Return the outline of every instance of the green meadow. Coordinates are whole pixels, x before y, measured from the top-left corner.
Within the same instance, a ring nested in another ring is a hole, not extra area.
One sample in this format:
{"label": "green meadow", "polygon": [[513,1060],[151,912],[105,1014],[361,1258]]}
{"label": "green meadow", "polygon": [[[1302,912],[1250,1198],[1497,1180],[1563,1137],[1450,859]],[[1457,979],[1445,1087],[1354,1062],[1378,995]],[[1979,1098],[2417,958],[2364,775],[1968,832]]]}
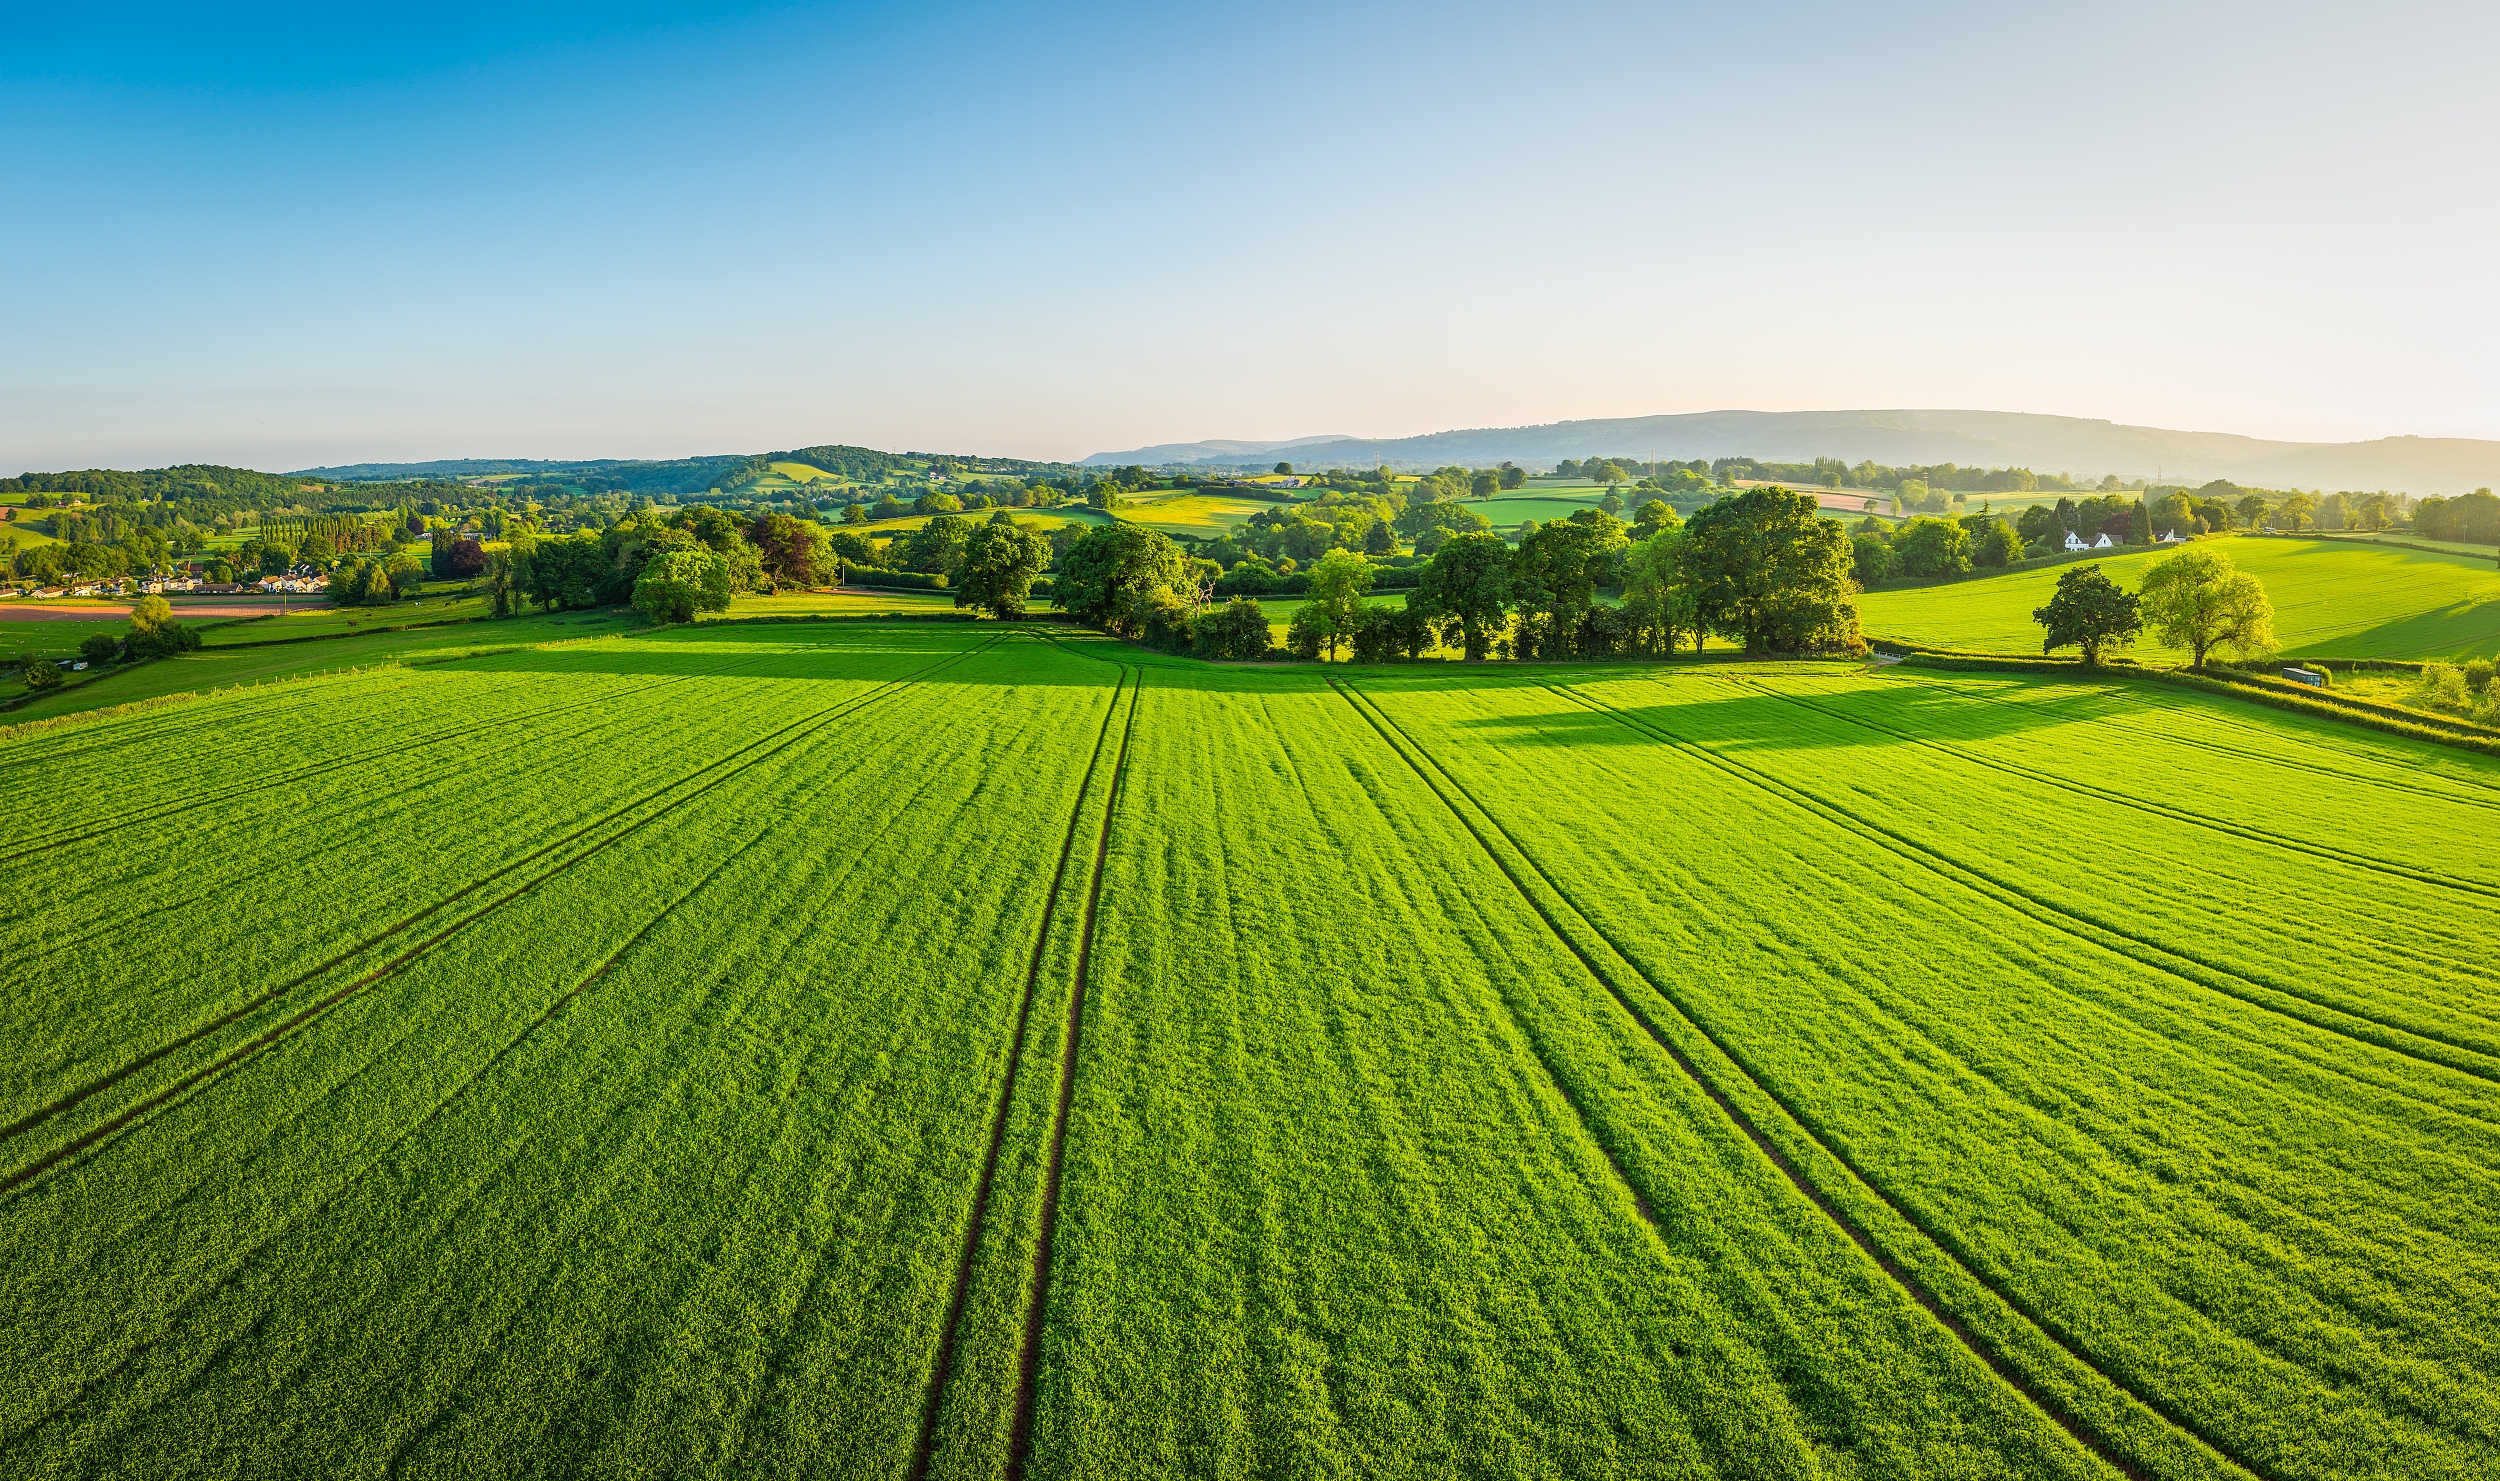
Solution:
{"label": "green meadow", "polygon": [[2220,699],[2116,681],[1875,672],[1845,662],[1231,667],[1170,658],[1049,624],[803,620],[616,632],[601,613],[186,656],[131,673],[302,656],[193,699],[0,733],[17,794],[62,800],[0,820],[12,880],[0,938],[19,990],[0,998],[0,1475],[1146,1475],[2437,1478],[2500,1470],[2500,1350],[2484,1334],[2500,1275],[2500,867],[2481,843],[2500,804],[2500,762]]}
{"label": "green meadow", "polygon": [[[2219,543],[2235,565],[2260,579],[2276,612],[2275,629],[2286,655],[2421,660],[2500,656],[2500,573],[2488,551],[2479,556],[2336,539],[2229,537]],[[2038,653],[2041,631],[2031,614],[2048,601],[2064,565],[1997,576],[1983,576],[1932,586],[1870,591],[1860,598],[1862,624],[1868,636],[1974,651]],[[2103,561],[2112,579],[2130,590],[2140,583],[2145,568],[2168,552],[2138,551]],[[2137,654],[2175,662],[2186,654],[2139,643]]]}

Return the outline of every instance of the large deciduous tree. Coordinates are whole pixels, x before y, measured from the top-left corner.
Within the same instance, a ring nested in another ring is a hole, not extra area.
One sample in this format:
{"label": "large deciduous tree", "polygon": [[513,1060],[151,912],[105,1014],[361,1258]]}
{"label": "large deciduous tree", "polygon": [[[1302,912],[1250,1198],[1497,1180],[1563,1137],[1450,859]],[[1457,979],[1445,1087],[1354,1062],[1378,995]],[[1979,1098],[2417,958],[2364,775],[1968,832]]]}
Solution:
{"label": "large deciduous tree", "polygon": [[2229,647],[2244,657],[2274,648],[2273,611],[2261,585],[2253,575],[2237,571],[2226,553],[2202,544],[2180,552],[2154,565],[2147,573],[2138,594],[2139,608],[2165,646],[2191,650],[2195,667],[2202,668],[2214,647]]}
{"label": "large deciduous tree", "polygon": [[1341,643],[1352,638],[1358,629],[1374,577],[1370,563],[1351,553],[1339,550],[1326,553],[1312,570],[1302,613],[1308,614],[1328,658],[1333,661]]}
{"label": "large deciduous tree", "polygon": [[776,511],[759,516],[748,530],[748,539],[756,549],[761,570],[782,585],[808,587],[819,585],[830,562],[827,534],[816,525]]}
{"label": "large deciduous tree", "polygon": [[1859,646],[1850,544],[1840,523],[1820,517],[1815,496],[1763,485],[1720,500],[1697,512],[1686,528],[1685,572],[1700,626],[1742,641],[1748,653],[1805,651]]}
{"label": "large deciduous tree", "polygon": [[1022,617],[1035,579],[1049,563],[1049,541],[1014,524],[1012,518],[996,519],[973,528],[965,546],[954,595],[955,606],[979,608],[1004,621]]}
{"label": "large deciduous tree", "polygon": [[1672,657],[1681,638],[1696,634],[1692,594],[1683,569],[1687,541],[1681,527],[1664,530],[1630,547],[1623,557],[1625,645],[1636,654]]}
{"label": "large deciduous tree", "polygon": [[1487,532],[1473,532],[1454,536],[1435,553],[1422,578],[1417,597],[1429,610],[1455,620],[1460,626],[1464,656],[1471,661],[1483,661],[1507,620],[1510,604],[1510,550],[1500,536]]}
{"label": "large deciduous tree", "polygon": [[726,611],[730,600],[730,574],[728,560],[716,551],[697,547],[659,554],[646,563],[635,584],[632,604],[656,623],[690,622],[699,611]]}
{"label": "large deciduous tree", "polygon": [[2044,626],[2043,654],[2068,646],[2080,646],[2085,665],[2099,665],[2104,648],[2130,646],[2142,627],[2137,598],[2111,582],[2099,564],[2071,567],[2061,574],[2050,602],[2033,613],[2034,620]]}
{"label": "large deciduous tree", "polygon": [[1548,522],[1523,537],[1514,560],[1513,594],[1522,609],[1522,647],[1530,641],[1529,628],[1535,628],[1534,645],[1543,656],[1562,656],[1570,652],[1584,618],[1594,603],[1596,588],[1613,575],[1616,556],[1625,543],[1620,523],[1597,511],[1581,511],[1565,520]]}
{"label": "large deciduous tree", "polygon": [[1060,556],[1052,593],[1059,606],[1080,621],[1092,623],[1122,637],[1137,637],[1158,596],[1172,601],[1187,574],[1187,559],[1175,543],[1158,531],[1127,523],[1112,523],[1089,529]]}

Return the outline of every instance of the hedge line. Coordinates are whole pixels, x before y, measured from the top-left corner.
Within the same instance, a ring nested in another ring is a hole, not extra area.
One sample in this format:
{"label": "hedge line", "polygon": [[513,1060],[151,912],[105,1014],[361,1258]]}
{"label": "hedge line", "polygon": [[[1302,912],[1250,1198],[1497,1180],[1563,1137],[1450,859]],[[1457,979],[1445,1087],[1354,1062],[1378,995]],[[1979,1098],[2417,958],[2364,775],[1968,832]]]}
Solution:
{"label": "hedge line", "polygon": [[[2464,721],[2454,721],[2253,672],[2211,665],[2206,673],[2155,668],[2124,659],[2090,670],[2078,661],[1950,650],[1881,639],[1872,646],[1901,656],[1905,665],[1947,671],[2020,673],[2037,677],[2054,675],[2146,679],[2259,703],[2285,710],[2500,757],[2500,732]],[[2300,661],[2305,665],[2362,671],[2419,672],[2422,664],[2390,660],[2325,659]]]}
{"label": "hedge line", "polygon": [[2247,700],[2318,718],[2344,722],[2391,734],[2500,757],[2500,733],[2463,722],[2449,722],[2364,701],[2332,701],[2332,693],[2285,682],[2280,689],[2226,680],[2184,671],[2149,671],[2141,676],[2164,683]]}

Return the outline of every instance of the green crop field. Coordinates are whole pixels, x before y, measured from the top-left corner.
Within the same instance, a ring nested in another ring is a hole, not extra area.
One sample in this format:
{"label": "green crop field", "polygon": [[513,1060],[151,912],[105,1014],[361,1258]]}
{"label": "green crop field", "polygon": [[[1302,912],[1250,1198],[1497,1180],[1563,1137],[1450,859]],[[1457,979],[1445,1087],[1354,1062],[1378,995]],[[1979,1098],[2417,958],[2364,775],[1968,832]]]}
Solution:
{"label": "green crop field", "polygon": [[[2267,537],[2227,539],[2219,544],[2238,567],[2259,577],[2276,611],[2276,635],[2287,655],[2428,660],[2500,655],[2500,571],[2489,558],[2348,541]],[[1868,636],[1978,651],[2038,653],[2041,630],[2030,615],[2049,600],[2063,565],[1992,577],[1982,577],[1935,586],[1872,591],[1860,598],[1863,627]],[[2130,590],[2140,583],[2145,567],[2167,552],[2140,551],[2105,561],[2111,578]],[[2135,652],[2164,661],[2182,660],[2187,655],[2144,643]]]}
{"label": "green crop field", "polygon": [[1141,495],[1128,500],[1121,518],[1175,535],[1205,536],[1222,534],[1247,521],[1254,513],[1283,507],[1272,502],[1221,494],[1174,493]]}
{"label": "green crop field", "polygon": [[[1495,528],[1508,531],[1529,520],[1543,522],[1567,518],[1577,510],[1597,508],[1606,490],[1593,484],[1583,488],[1556,488],[1549,492],[1537,483],[1526,488],[1489,499],[1464,501],[1464,507],[1483,515]],[[1642,496],[1627,489],[1621,492],[1626,518]]]}
{"label": "green crop field", "polygon": [[[1043,624],[714,623],[526,647],[358,649],[386,662],[0,732],[19,807],[0,823],[12,992],[0,996],[0,1475],[1142,1475],[2461,1478],[2500,1471],[2500,1011],[2488,966],[2500,952],[2500,762],[2215,698],[2117,682],[1867,672],[1841,663],[1251,668],[1188,662]],[[542,640],[593,630],[536,620],[474,626]]]}
{"label": "green crop field", "polygon": [[[306,642],[210,644],[197,651],[129,666],[36,698],[0,714],[1,725],[240,685],[259,685],[322,673],[404,662],[433,662],[445,655],[482,648],[522,646],[620,633],[637,625],[637,616],[627,609],[601,609],[475,623],[461,622],[355,634]],[[270,622],[251,622],[222,629],[230,637],[269,628]],[[0,699],[20,698],[27,691],[14,677],[0,686]],[[390,608],[348,609],[378,613]],[[205,635],[214,638],[221,629],[209,629]]]}

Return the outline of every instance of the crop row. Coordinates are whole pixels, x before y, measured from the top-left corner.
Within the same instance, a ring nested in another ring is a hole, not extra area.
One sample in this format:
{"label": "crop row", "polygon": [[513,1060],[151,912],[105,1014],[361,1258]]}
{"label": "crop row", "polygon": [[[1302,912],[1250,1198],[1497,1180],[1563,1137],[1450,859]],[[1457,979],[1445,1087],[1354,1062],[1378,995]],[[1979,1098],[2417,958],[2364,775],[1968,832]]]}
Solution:
{"label": "crop row", "polygon": [[[1778,774],[1845,812],[2026,895],[2041,906],[2195,967],[2211,981],[2232,980],[2254,997],[2274,996],[2350,1020],[2371,1039],[2500,1081],[2500,1006],[2492,1003],[2481,963],[2500,950],[2500,914],[2482,894],[2323,856],[2285,835],[2270,813],[2243,809],[2237,838],[2117,799],[2061,794],[2051,826],[2022,831],[2021,857],[2004,857],[2002,820],[2020,816],[2044,791],[1998,769],[1967,764],[1918,743],[1881,744],[1885,786],[1865,786],[1864,730],[1843,718],[1755,697],[1660,705],[1674,691],[1654,683],[1623,690],[1633,712],[1702,745],[1754,747],[1766,726],[1795,739],[1779,756]],[[2434,852],[2429,839],[2478,815],[2418,801],[2364,836],[2382,853]]]}
{"label": "crop row", "polygon": [[1807,1474],[1839,1455],[1872,1473],[1970,1468],[2029,1474],[2089,1474],[2091,1459],[1962,1348],[1790,1187],[1618,1009],[1404,767],[1335,696],[1254,676],[1155,668],[1145,685],[1120,825],[1114,829],[1076,1069],[1030,1461],[1031,1475],[1342,1471],[1400,1474],[1709,1470]]}
{"label": "crop row", "polygon": [[[85,1105],[107,1090],[146,1097],[36,1156],[23,1146],[11,1147],[20,1164],[0,1177],[1,1192],[119,1129],[129,1121],[257,1053],[475,923],[685,806],[696,804],[750,770],[813,738],[815,729],[907,688],[911,680],[896,680],[798,717],[643,796],[632,798],[594,821],[478,878],[435,907],[383,927],[312,969],[131,1060],[0,1130],[0,1143],[19,1136],[54,1117],[85,1106],[90,1120],[111,1104]],[[239,1022],[258,1029],[250,1020],[262,1010],[287,1017],[230,1049],[213,1037]],[[186,1073],[180,1053],[206,1061]],[[942,660],[913,677],[921,677],[953,660]],[[151,1083],[178,1074],[161,1090]]]}
{"label": "crop row", "polygon": [[[405,932],[428,930],[498,881],[642,809],[679,805],[783,735],[838,718],[844,705],[878,692],[871,675],[849,684],[821,684],[796,696],[780,691],[723,699],[701,719],[664,713],[643,718],[636,731],[657,744],[641,763],[589,771],[572,786],[549,786],[546,778],[566,771],[573,741],[559,733],[535,748],[507,747],[495,763],[515,769],[515,802],[486,825],[443,843],[437,868],[404,883],[405,861],[360,856],[353,868],[328,868],[322,859],[301,859],[277,881],[297,903],[289,931],[271,930],[266,916],[185,908],[153,909],[104,927],[109,953],[20,938],[7,943],[43,988],[14,1007],[31,1016],[11,1069],[20,1117],[144,1052],[272,1004],[331,972],[354,974],[368,957],[388,958]],[[423,798],[395,802],[424,813]],[[212,877],[193,888],[233,887]]]}
{"label": "crop row", "polygon": [[387,1463],[415,1475],[548,1466],[612,1472],[658,1454],[686,1473],[785,1471],[834,1453],[889,1471],[908,1460],[1006,1052],[1019,980],[1082,770],[1065,755],[1095,731],[1104,695],[1084,685],[1007,687],[1008,661],[993,653],[934,683],[742,777],[710,807],[680,810],[456,937],[202,1093],[11,1196],[0,1218],[10,1375],[0,1397],[0,1467],[35,1475],[113,1462],[180,1471],[210,1452],[323,1470]]}
{"label": "crop row", "polygon": [[[2500,1158],[2488,1085],[2250,1007],[2081,935],[1892,839],[1928,830],[1965,853],[1978,846],[1964,806],[1990,813],[1980,780],[1948,792],[1921,785],[1915,746],[1841,745],[1796,707],[1717,684],[1573,686],[1606,710],[1525,686],[1468,695],[1374,684],[1384,707],[1493,810],[1571,902],[1765,1090],[1999,1297],[2157,1411],[2268,1475],[2431,1474],[2488,1461],[2500,1431],[2489,1395],[2495,1352],[2456,1320],[2496,1294],[2489,1193]],[[2152,853],[2128,833],[2180,826],[2141,813],[2107,822],[2111,853]],[[1984,867],[2051,895],[2000,843]],[[2047,830],[1997,829],[1992,836],[2031,845]],[[1885,810],[1881,830],[1840,807]],[[1533,734],[1566,744],[1485,743]]]}

